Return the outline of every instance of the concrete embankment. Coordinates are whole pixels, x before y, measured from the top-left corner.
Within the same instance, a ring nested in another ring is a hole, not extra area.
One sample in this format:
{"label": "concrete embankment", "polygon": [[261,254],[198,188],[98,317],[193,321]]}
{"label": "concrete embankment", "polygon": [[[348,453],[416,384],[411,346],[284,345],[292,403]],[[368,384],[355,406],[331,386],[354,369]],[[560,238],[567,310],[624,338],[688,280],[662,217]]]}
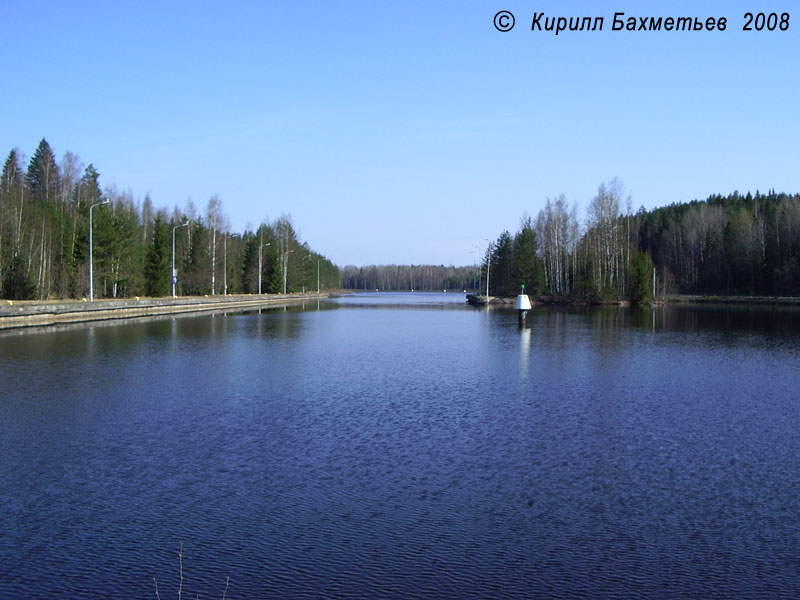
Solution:
{"label": "concrete embankment", "polygon": [[86,301],[65,301],[45,302],[0,300],[0,330],[29,327],[40,327],[61,324],[155,316],[213,311],[244,311],[322,298],[327,298],[330,294],[324,293],[313,293],[278,295],[238,295],[203,297],[157,298],[139,298]]}

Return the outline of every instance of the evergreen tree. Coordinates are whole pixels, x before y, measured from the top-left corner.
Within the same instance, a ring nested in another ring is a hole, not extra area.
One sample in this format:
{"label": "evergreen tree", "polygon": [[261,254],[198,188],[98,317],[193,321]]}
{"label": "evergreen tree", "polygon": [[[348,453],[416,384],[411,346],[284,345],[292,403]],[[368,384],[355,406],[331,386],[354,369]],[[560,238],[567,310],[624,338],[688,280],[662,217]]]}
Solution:
{"label": "evergreen tree", "polygon": [[651,294],[650,279],[651,266],[650,266],[647,255],[643,252],[636,250],[632,256],[632,263],[629,298],[632,303],[637,304],[643,304],[648,301]]}
{"label": "evergreen tree", "polygon": [[54,153],[47,141],[43,138],[37,148],[29,164],[26,176],[26,183],[34,199],[43,204],[56,201],[59,188],[59,172]]}
{"label": "evergreen tree", "polygon": [[0,297],[4,297],[5,276],[12,268],[12,260],[17,256],[20,246],[24,192],[22,172],[17,151],[12,149],[5,162],[0,180]]}
{"label": "evergreen tree", "polygon": [[147,250],[144,268],[144,281],[145,295],[153,297],[166,296],[170,294],[171,245],[169,224],[165,222],[163,216],[159,213],[156,217],[153,227],[153,239]]}
{"label": "evergreen tree", "polygon": [[102,195],[99,183],[99,173],[91,162],[85,169],[83,174],[79,182],[80,190],[80,198],[82,202],[88,205],[94,204],[98,202]]}
{"label": "evergreen tree", "polygon": [[265,252],[262,258],[264,270],[262,277],[262,290],[266,293],[272,293],[276,294],[282,292],[282,278],[279,254],[277,249],[271,245],[265,249]]}
{"label": "evergreen tree", "polygon": [[527,293],[537,295],[543,292],[542,272],[537,253],[537,245],[536,234],[531,219],[526,217],[522,222],[519,232],[515,235],[513,247],[514,263],[514,288],[525,284]]}
{"label": "evergreen tree", "polygon": [[27,272],[25,263],[20,254],[13,258],[10,270],[6,274],[3,284],[4,297],[14,300],[27,300],[36,298],[36,289]]}
{"label": "evergreen tree", "polygon": [[9,193],[15,187],[21,186],[22,182],[22,174],[19,159],[19,155],[16,149],[12,149],[9,154],[5,162],[0,180],[0,193],[4,195]]}
{"label": "evergreen tree", "polygon": [[181,279],[182,285],[182,292],[187,295],[204,295],[209,293],[210,289],[208,274],[210,267],[210,263],[208,251],[208,243],[209,231],[202,220],[199,220],[191,226],[191,235],[188,248],[183,266]]}
{"label": "evergreen tree", "polygon": [[240,293],[248,294],[257,293],[258,267],[258,251],[259,239],[250,233],[245,236],[244,249],[242,256],[241,273],[241,284]]}
{"label": "evergreen tree", "polygon": [[490,272],[490,295],[506,297],[516,295],[517,291],[514,278],[514,266],[513,243],[510,233],[508,231],[504,231],[493,245],[492,260]]}
{"label": "evergreen tree", "polygon": [[125,204],[117,203],[112,214],[112,223],[113,233],[111,239],[109,273],[112,284],[111,297],[128,297],[142,294],[142,273],[140,267],[144,250],[140,232],[137,212],[131,201]]}
{"label": "evergreen tree", "polygon": [[[76,220],[73,226],[72,249],[69,256],[63,259],[68,263],[64,265],[68,278],[65,284],[66,291],[75,297],[80,297],[87,294],[88,286],[89,232],[89,209],[101,200],[101,192],[99,184],[99,174],[91,163],[85,170],[81,178],[76,184],[74,194],[77,203]],[[107,258],[106,249],[114,237],[111,231],[111,222],[107,206],[92,209],[92,244],[95,296],[102,297],[102,292],[98,294],[98,290],[103,288],[97,283],[102,280]]]}

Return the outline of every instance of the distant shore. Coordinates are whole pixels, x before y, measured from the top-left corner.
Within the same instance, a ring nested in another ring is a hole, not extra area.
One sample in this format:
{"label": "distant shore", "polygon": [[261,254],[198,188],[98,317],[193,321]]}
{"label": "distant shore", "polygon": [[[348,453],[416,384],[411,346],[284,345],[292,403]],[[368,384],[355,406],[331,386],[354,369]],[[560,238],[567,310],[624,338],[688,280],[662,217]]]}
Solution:
{"label": "distant shore", "polygon": [[800,297],[782,296],[728,296],[710,295],[706,296],[700,295],[674,295],[668,297],[668,301],[672,303],[715,303],[738,304],[763,305],[795,305],[800,306]]}
{"label": "distant shore", "polygon": [[235,311],[255,310],[259,308],[331,297],[329,292],[310,293],[211,296],[194,297],[103,299],[90,302],[83,300],[33,301],[0,300],[0,330],[31,327],[41,327],[60,324],[132,318],[226,310]]}
{"label": "distant shore", "polygon": [[[667,304],[690,304],[694,303],[711,304],[768,305],[789,305],[800,306],[800,297],[776,296],[744,296],[696,295],[670,295],[665,298],[658,299],[648,302],[643,306],[661,306]],[[624,299],[616,300],[592,300],[566,297],[528,296],[533,304],[568,306],[572,305],[591,306],[631,306],[630,302]],[[474,305],[513,305],[516,297],[501,297],[489,296],[487,301],[486,295],[467,294],[467,301]]]}

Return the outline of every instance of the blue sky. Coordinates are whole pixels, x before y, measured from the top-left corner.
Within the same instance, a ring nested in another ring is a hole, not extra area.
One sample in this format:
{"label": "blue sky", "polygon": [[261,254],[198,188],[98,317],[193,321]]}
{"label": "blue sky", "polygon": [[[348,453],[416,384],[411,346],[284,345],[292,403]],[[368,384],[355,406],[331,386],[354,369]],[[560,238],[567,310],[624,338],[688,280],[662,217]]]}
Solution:
{"label": "blue sky", "polygon": [[[55,2],[0,0],[3,15],[0,153],[19,148],[28,159],[45,136],[59,158],[69,150],[101,172],[101,184],[131,191],[138,201],[149,193],[156,207],[183,207],[189,198],[200,208],[217,193],[236,232],[288,213],[309,245],[340,265],[394,263],[472,264],[471,244],[517,229],[523,213],[535,216],[547,199],[561,194],[585,207],[601,183],[618,176],[632,197],[633,206],[650,208],[739,190],[800,192],[800,5],[790,2],[507,1],[412,2],[158,1]],[[726,32],[611,32],[613,14],[622,11],[631,16],[727,17]],[[567,17],[604,16],[603,32],[530,32],[534,12]],[[742,32],[745,12],[790,12],[788,31]],[[500,9],[515,13],[516,29],[499,33],[491,21]]]}

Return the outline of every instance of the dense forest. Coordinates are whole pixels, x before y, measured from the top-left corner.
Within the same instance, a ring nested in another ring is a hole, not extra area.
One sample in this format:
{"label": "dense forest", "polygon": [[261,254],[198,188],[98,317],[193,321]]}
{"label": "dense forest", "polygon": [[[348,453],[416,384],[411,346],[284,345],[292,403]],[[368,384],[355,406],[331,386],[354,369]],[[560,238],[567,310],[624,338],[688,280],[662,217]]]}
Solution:
{"label": "dense forest", "polygon": [[800,296],[800,195],[735,193],[646,211],[643,207],[634,213],[621,183],[617,179],[601,184],[587,207],[585,220],[581,223],[578,204],[569,204],[563,195],[553,200],[548,199],[535,218],[524,217],[515,235],[505,231],[490,244],[477,267],[382,265],[342,268],[342,288],[359,290],[472,290],[485,293],[488,266],[490,296],[516,296],[524,283],[528,294],[555,300],[566,299],[645,302],[671,294],[758,295]]}
{"label": "dense forest", "polygon": [[441,291],[446,290],[473,290],[477,285],[477,269],[472,267],[464,267],[425,265],[372,265],[364,267],[347,266],[342,269],[342,285],[343,289],[368,291],[377,290],[383,291],[396,290]]}
{"label": "dense forest", "polygon": [[537,296],[603,301],[625,299],[642,302],[672,294],[773,295],[800,296],[800,196],[774,192],[710,197],[706,200],[676,204],[648,211],[642,208],[634,213],[619,181],[615,180],[602,184],[588,206],[584,226],[579,222],[577,204],[570,205],[563,196],[548,202],[535,218],[524,218],[515,236],[505,231],[489,245],[481,266],[481,275],[484,282],[488,265],[490,295],[513,296],[525,283],[527,292]]}
{"label": "dense forest", "polygon": [[13,299],[79,298],[88,296],[89,222],[91,217],[94,297],[164,296],[171,293],[172,246],[174,238],[174,261],[178,273],[177,293],[183,295],[217,295],[243,293],[270,293],[339,288],[340,278],[338,267],[300,241],[290,218],[285,215],[268,224],[262,224],[254,231],[232,232],[218,195],[210,198],[202,210],[190,202],[171,211],[155,208],[149,194],[140,202],[135,202],[131,192],[108,186],[101,190],[98,172],[92,163],[84,167],[77,155],[67,151],[59,163],[47,141],[43,138],[24,171],[20,152],[12,149],[5,161],[0,182],[0,298]]}
{"label": "dense forest", "polygon": [[89,222],[91,218],[94,298],[170,295],[173,239],[178,295],[288,292],[338,288],[361,290],[485,290],[488,269],[490,295],[514,296],[523,284],[531,295],[560,299],[647,301],[675,293],[700,294],[800,296],[800,196],[773,192],[719,195],[703,200],[632,212],[632,202],[617,179],[601,184],[586,208],[586,219],[579,221],[577,204],[569,204],[563,195],[547,202],[534,218],[524,216],[515,235],[506,230],[488,246],[485,256],[473,266],[396,265],[348,266],[342,270],[301,242],[289,216],[262,224],[254,231],[232,232],[220,198],[215,195],[200,209],[190,199],[183,208],[156,209],[148,194],[140,203],[113,185],[100,189],[100,175],[92,163],[84,167],[77,155],[67,151],[59,162],[47,141],[43,138],[24,171],[20,151],[10,150],[0,178],[0,297],[10,299],[80,298],[88,296]]}

